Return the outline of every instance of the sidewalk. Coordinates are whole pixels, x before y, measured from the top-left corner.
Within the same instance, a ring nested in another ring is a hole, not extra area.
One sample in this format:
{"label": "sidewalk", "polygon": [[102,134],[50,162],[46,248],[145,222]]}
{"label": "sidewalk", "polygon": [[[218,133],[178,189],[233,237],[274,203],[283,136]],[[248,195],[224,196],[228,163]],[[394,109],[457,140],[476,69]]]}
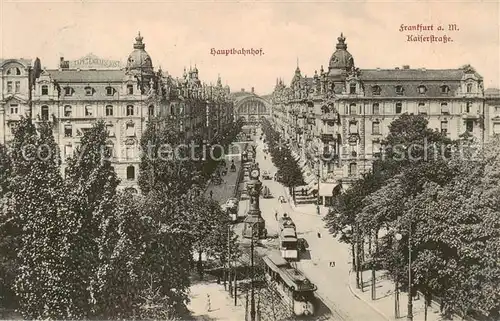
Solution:
{"label": "sidewalk", "polygon": [[219,202],[219,203],[223,203],[227,201],[227,199],[232,197],[235,189],[235,185],[238,177],[241,164],[241,157],[226,157],[226,162],[228,169],[231,164],[231,159],[233,159],[236,167],[236,172],[232,172],[228,170],[226,175],[221,177],[223,181],[220,185],[214,185],[211,180],[208,186],[205,191],[205,197],[210,197],[210,191],[214,192],[213,193],[213,199]]}
{"label": "sidewalk", "polygon": [[[245,309],[244,302],[240,296],[236,306],[234,306],[234,300],[224,288],[223,284],[207,283],[200,283],[190,287],[190,303],[188,304],[188,308],[191,312],[195,320],[226,320],[228,321],[245,320]],[[210,306],[208,306],[208,295],[210,299]]]}
{"label": "sidewalk", "polygon": [[[290,205],[291,208],[296,212],[309,215],[317,215],[317,206],[314,204],[305,204],[295,205],[293,201],[293,199],[289,192],[288,188],[284,187],[283,186],[287,201]],[[328,212],[329,208],[326,206],[320,205],[320,215],[325,216]]]}
{"label": "sidewalk", "polygon": [[[364,291],[356,288],[356,273],[352,271],[349,274],[349,287],[352,293],[359,299],[364,302],[381,315],[388,320],[396,320],[395,315],[395,306],[394,283],[386,277],[384,271],[377,271],[375,280],[376,292],[376,299],[371,301],[371,270],[362,272]],[[413,321],[424,321],[424,299],[421,294],[420,298],[416,297],[413,300]],[[399,292],[399,304],[400,316],[398,320],[407,318],[407,308],[408,296],[406,292]],[[437,304],[433,303],[428,307],[427,316],[427,321],[440,321],[444,320],[441,316]],[[456,321],[461,320],[453,317],[451,320]]]}

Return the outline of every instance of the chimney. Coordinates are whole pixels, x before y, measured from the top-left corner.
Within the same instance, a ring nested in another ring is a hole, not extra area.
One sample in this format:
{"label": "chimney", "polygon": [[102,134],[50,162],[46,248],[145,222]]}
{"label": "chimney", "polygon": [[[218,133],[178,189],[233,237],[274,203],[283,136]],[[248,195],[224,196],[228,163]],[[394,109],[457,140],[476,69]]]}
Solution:
{"label": "chimney", "polygon": [[399,67],[395,67],[395,70],[399,70],[400,68]]}
{"label": "chimney", "polygon": [[241,88],[241,92],[245,92],[245,89],[243,88]]}
{"label": "chimney", "polygon": [[421,68],[422,71],[426,71],[426,68]]}
{"label": "chimney", "polygon": [[408,65],[403,65],[403,69],[410,69],[410,66]]}
{"label": "chimney", "polygon": [[251,93],[254,93],[254,87],[251,87]]}

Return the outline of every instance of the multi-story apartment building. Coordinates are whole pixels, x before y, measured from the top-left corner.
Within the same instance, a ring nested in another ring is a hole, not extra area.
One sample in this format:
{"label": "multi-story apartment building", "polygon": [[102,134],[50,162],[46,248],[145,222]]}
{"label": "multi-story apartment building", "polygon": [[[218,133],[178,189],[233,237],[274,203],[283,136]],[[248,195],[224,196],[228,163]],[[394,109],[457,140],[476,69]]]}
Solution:
{"label": "multi-story apartment building", "polygon": [[485,110],[485,99],[482,77],[469,65],[456,69],[429,70],[424,68],[413,69],[408,66],[392,69],[360,69],[355,67],[353,56],[348,51],[344,36],[340,35],[335,51],[331,56],[327,71],[321,66],[319,73],[315,71],[313,77],[303,77],[298,65],[289,87],[285,85],[282,79],[278,79],[272,96],[273,112],[272,118],[284,138],[288,140],[301,159],[300,164],[304,169],[305,179],[310,189],[317,189],[327,204],[332,196],[332,190],[340,181],[345,188],[363,173],[371,169],[373,159],[379,156],[382,149],[381,140],[389,132],[389,124],[400,115],[404,113],[425,115],[429,123],[429,127],[444,133],[451,139],[455,139],[465,132],[469,132],[479,140],[484,141],[485,137],[500,129],[500,117],[498,128],[492,123],[489,131],[485,131],[486,124],[490,123],[491,119],[484,119],[493,112],[493,106],[500,109],[498,103],[491,105],[489,113]]}
{"label": "multi-story apartment building", "polygon": [[25,59],[0,59],[0,87],[2,90],[0,100],[0,127],[0,143],[4,144],[12,138],[12,127],[19,119],[21,115],[28,113],[30,106],[30,93],[29,89],[30,83],[30,78],[32,67],[31,60]]}
{"label": "multi-story apartment building", "polygon": [[2,109],[0,109],[0,137],[3,143],[7,143],[12,138],[9,126],[25,113],[37,121],[48,121],[52,123],[56,141],[60,147],[64,170],[64,159],[73,154],[78,145],[83,134],[99,119],[105,120],[109,133],[108,148],[113,150],[113,165],[121,181],[120,187],[138,192],[137,180],[140,158],[140,139],[149,122],[166,118],[174,119],[178,126],[179,134],[189,140],[208,141],[212,140],[218,131],[225,128],[233,122],[232,109],[232,102],[229,96],[230,90],[228,86],[222,87],[220,77],[217,86],[207,86],[198,79],[198,68],[191,69],[180,78],[175,78],[160,70],[154,70],[151,58],[144,48],[143,37],[138,34],[125,67],[121,68],[119,62],[100,59],[92,54],[75,61],[67,61],[62,58],[58,69],[45,69],[37,71],[25,60],[8,60],[2,62]]}

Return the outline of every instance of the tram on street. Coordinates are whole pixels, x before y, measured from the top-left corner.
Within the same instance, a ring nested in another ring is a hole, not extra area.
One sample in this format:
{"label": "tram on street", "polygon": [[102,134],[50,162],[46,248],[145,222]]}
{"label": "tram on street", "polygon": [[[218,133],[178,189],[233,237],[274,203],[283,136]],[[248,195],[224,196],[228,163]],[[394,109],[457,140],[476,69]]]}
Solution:
{"label": "tram on street", "polygon": [[291,218],[285,213],[278,221],[279,227],[279,246],[281,255],[284,259],[289,260],[298,260],[298,242],[296,232],[296,228],[295,224]]}
{"label": "tram on street", "polygon": [[292,312],[297,316],[311,316],[315,314],[314,302],[315,300],[314,293],[318,288],[306,278],[303,273],[294,268],[276,252],[272,252],[263,258],[265,265],[265,273],[267,282],[275,285],[276,289],[282,296],[284,303],[290,306]]}

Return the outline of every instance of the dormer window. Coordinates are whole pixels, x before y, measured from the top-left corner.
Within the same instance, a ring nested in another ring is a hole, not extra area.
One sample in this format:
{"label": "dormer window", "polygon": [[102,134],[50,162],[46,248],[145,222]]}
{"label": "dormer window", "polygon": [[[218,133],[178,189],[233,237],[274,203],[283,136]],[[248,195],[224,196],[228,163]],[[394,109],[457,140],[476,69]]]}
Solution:
{"label": "dormer window", "polygon": [[106,95],[109,96],[113,96],[114,94],[114,88],[109,86],[107,87],[106,88]]}
{"label": "dormer window", "polygon": [[48,95],[48,85],[42,85],[41,88],[41,95]]}
{"label": "dormer window", "polygon": [[449,86],[445,85],[442,85],[440,88],[440,92],[443,94],[448,94],[450,90]]}
{"label": "dormer window", "polygon": [[128,84],[127,87],[127,94],[132,95],[133,95],[134,91],[134,88],[132,84]]}
{"label": "dormer window", "polygon": [[424,85],[420,85],[418,88],[419,95],[420,94],[425,94],[427,90],[427,89]]}
{"label": "dormer window", "polygon": [[85,87],[85,95],[88,96],[92,96],[93,94],[93,88],[91,87]]}
{"label": "dormer window", "polygon": [[355,83],[351,83],[349,87],[349,94],[356,94],[356,85]]}
{"label": "dormer window", "polygon": [[381,90],[380,86],[376,85],[372,87],[372,91],[373,95],[379,95],[381,94]]}
{"label": "dormer window", "polygon": [[396,94],[398,95],[402,95],[404,94],[404,90],[403,86],[399,85],[395,87]]}
{"label": "dormer window", "polygon": [[65,87],[64,90],[64,95],[67,96],[71,96],[73,93],[73,91],[71,87]]}
{"label": "dormer window", "polygon": [[470,83],[466,85],[466,91],[467,93],[471,93],[472,91],[473,85]]}

